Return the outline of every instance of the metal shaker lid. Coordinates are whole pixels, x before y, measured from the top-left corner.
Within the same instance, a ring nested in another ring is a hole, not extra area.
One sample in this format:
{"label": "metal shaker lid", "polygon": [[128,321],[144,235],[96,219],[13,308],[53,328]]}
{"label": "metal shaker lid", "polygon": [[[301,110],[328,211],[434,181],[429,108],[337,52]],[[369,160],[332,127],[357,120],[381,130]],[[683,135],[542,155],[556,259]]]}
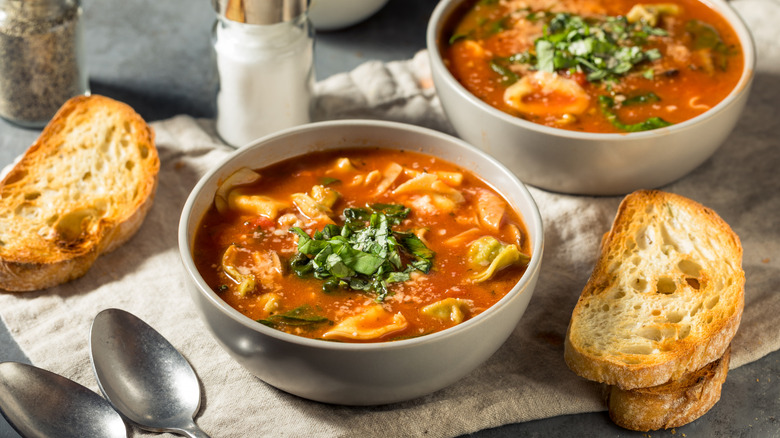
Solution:
{"label": "metal shaker lid", "polygon": [[304,13],[307,9],[309,0],[212,0],[213,5],[218,14],[230,20],[243,23],[265,25],[273,24],[292,20]]}

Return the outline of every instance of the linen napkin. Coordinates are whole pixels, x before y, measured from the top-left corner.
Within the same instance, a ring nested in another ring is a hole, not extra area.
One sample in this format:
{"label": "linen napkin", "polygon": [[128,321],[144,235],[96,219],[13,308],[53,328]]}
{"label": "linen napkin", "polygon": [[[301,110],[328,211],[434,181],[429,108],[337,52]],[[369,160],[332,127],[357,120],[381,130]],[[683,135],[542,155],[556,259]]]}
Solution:
{"label": "linen napkin", "polygon": [[[232,360],[213,340],[197,316],[185,289],[187,281],[178,256],[177,231],[180,212],[190,191],[203,173],[233,150],[216,138],[213,121],[182,116],[154,123],[161,162],[160,181],[155,203],[138,234],[114,252],[101,257],[83,278],[44,291],[28,293],[0,293],[0,314],[17,342],[35,365],[66,376],[98,392],[89,360],[88,340],[91,321],[102,309],[114,307],[130,311],[155,328],[188,358],[201,379],[204,397],[197,423],[214,437],[286,436],[333,437],[403,436],[449,437],[510,423],[560,415],[605,410],[597,385],[574,375],[563,361],[563,340],[571,312],[595,262],[601,235],[608,230],[621,197],[568,196],[530,188],[544,220],[546,246],[538,285],[526,313],[507,342],[487,362],[452,386],[413,401],[377,407],[344,407],[311,402],[282,392],[260,381]],[[770,0],[734,2],[752,30],[760,50],[758,71],[747,108],[734,132],[714,156],[689,175],[663,189],[689,197],[717,211],[742,238],[746,276],[746,304],[741,325],[732,347],[732,368],[754,361],[780,348],[780,295],[775,292],[780,273],[780,195],[780,147],[780,123],[774,114],[780,101],[780,54],[772,42],[779,40],[780,5]],[[350,72],[337,75],[316,84],[316,119],[374,118],[406,122],[452,133],[432,85],[425,51],[409,60],[386,63],[370,61]],[[132,436],[158,436],[134,428]]]}

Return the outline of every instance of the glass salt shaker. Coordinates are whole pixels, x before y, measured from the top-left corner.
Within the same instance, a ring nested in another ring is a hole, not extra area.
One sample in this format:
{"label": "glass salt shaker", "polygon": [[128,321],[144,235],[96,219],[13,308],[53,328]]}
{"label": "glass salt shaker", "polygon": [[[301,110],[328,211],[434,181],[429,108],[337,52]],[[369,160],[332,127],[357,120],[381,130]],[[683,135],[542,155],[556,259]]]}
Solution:
{"label": "glass salt shaker", "polygon": [[216,130],[223,141],[235,147],[240,147],[260,137],[278,130],[310,122],[311,95],[314,82],[313,53],[313,30],[307,15],[308,0],[212,0],[218,15],[214,30],[213,42],[219,85],[216,98]]}
{"label": "glass salt shaker", "polygon": [[80,0],[0,0],[0,89],[0,117],[24,127],[41,128],[47,123],[65,101],[74,96],[89,93],[83,48],[82,32],[80,23],[81,9]]}

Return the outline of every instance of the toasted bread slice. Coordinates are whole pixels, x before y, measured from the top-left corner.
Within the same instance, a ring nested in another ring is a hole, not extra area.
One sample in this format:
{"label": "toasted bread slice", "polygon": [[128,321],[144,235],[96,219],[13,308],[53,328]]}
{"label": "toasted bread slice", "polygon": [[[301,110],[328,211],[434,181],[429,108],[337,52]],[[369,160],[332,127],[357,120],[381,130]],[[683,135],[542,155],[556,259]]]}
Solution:
{"label": "toasted bread slice", "polygon": [[83,276],[100,254],[114,249],[130,238],[138,229],[152,204],[158,181],[159,161],[152,130],[132,108],[125,104],[103,96],[93,95],[72,98],[63,105],[43,131],[38,139],[0,183],[0,288],[11,291],[26,291],[47,288]]}
{"label": "toasted bread slice", "polygon": [[730,358],[730,347],[722,357],[694,372],[686,374],[682,378],[655,387],[624,390],[614,386],[610,387],[608,397],[609,414],[611,419],[621,427],[638,431],[646,431],[679,427],[694,421],[711,409],[720,398],[722,386],[727,376]]}
{"label": "toasted bread slice", "polygon": [[611,229],[602,240],[600,256],[572,314],[565,341],[564,357],[568,366],[577,374],[588,379],[627,389],[657,386],[699,369],[722,356],[738,329],[744,305],[744,272],[741,266],[742,248],[738,237],[715,212],[685,197],[659,191],[637,191],[625,197],[620,206]]}

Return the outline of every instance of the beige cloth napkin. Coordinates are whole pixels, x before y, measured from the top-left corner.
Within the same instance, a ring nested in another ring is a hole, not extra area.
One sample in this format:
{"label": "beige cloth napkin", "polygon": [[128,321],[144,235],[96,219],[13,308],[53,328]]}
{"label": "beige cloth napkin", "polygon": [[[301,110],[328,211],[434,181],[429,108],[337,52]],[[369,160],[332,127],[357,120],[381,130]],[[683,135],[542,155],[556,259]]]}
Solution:
{"label": "beige cloth napkin", "polygon": [[[84,278],[48,290],[22,294],[0,293],[0,313],[18,343],[34,364],[65,376],[98,391],[89,360],[88,339],[91,322],[98,311],[113,307],[128,310],[152,325],[187,357],[201,378],[205,399],[196,422],[213,437],[287,436],[332,437],[408,436],[447,437],[510,423],[567,414],[604,410],[597,385],[575,376],[563,363],[563,338],[571,312],[592,268],[601,236],[609,227],[621,197],[590,197],[561,195],[530,188],[544,218],[546,247],[539,282],[527,312],[506,344],[488,361],[456,384],[426,397],[394,405],[358,408],[327,405],[304,400],[274,389],[248,373],[220,349],[201,323],[185,290],[186,279],[177,252],[177,229],[180,211],[191,188],[208,168],[232,151],[215,139],[213,121],[182,116],[154,123],[161,160],[160,183],[155,203],[138,234],[115,252],[102,256]],[[732,368],[758,359],[780,347],[780,294],[775,293],[780,274],[780,179],[776,170],[780,167],[780,124],[775,114],[780,98],[780,55],[774,43],[780,34],[774,23],[780,19],[780,5],[769,0],[735,3],[755,33],[761,59],[750,102],[736,130],[716,154],[693,173],[663,189],[688,196],[716,210],[740,235],[745,250],[743,264],[747,275],[746,302],[742,325],[733,343]],[[334,76],[317,84],[317,119],[374,118],[402,121],[451,132],[430,81],[425,52],[411,60],[387,63],[369,62],[348,73]],[[158,436],[135,429],[132,436]]]}

